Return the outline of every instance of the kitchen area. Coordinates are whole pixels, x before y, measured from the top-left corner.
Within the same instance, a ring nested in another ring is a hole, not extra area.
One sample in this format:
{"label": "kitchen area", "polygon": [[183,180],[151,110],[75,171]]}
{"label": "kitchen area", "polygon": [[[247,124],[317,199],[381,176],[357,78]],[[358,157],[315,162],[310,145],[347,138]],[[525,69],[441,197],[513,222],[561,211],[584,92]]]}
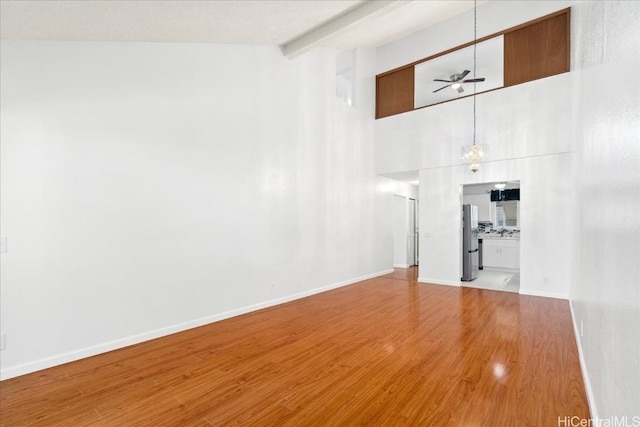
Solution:
{"label": "kitchen area", "polygon": [[462,221],[462,261],[461,286],[519,293],[520,286],[520,181],[511,181],[468,185],[463,186]]}

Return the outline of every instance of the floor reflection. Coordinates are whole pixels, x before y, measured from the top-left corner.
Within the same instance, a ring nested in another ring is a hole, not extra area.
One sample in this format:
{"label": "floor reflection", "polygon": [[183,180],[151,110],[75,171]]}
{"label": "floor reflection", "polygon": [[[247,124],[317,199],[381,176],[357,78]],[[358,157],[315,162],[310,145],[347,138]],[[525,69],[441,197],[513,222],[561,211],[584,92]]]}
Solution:
{"label": "floor reflection", "polygon": [[407,268],[395,268],[393,273],[388,274],[381,277],[396,279],[394,280],[404,280],[417,282],[418,272],[418,266],[414,266]]}

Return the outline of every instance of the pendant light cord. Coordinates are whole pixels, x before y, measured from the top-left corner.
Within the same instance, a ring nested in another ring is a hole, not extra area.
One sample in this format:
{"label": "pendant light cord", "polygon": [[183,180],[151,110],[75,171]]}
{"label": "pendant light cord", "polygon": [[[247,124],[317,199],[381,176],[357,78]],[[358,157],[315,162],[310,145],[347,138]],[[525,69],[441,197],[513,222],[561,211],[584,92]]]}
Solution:
{"label": "pendant light cord", "polygon": [[[474,0],[474,46],[473,53],[474,57],[473,62],[474,60],[473,71],[473,78],[476,79],[476,57],[477,41],[476,43],[477,37],[477,0]],[[473,107],[473,145],[476,145],[476,86],[477,82],[474,82]]]}

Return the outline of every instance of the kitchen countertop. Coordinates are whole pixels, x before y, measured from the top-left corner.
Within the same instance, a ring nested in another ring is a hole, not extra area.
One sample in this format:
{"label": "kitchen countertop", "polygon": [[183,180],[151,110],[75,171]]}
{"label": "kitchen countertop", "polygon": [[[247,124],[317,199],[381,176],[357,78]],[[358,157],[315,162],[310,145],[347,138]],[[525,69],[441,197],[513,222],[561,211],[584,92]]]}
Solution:
{"label": "kitchen countertop", "polygon": [[486,239],[507,240],[519,240],[520,238],[519,234],[511,234],[513,235],[506,234],[502,236],[498,233],[479,233],[478,236],[479,239]]}

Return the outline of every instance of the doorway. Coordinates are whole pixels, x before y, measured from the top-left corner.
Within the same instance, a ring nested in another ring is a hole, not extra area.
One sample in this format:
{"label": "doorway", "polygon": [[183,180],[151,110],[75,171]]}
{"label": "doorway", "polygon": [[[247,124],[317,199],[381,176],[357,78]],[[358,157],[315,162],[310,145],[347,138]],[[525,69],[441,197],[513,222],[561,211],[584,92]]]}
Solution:
{"label": "doorway", "polygon": [[518,293],[520,288],[520,181],[504,181],[479,184],[463,185],[462,205],[468,204],[477,206],[478,218],[477,232],[479,255],[478,271],[473,280],[461,282],[462,286],[504,291]]}
{"label": "doorway", "polygon": [[394,268],[407,268],[418,265],[418,204],[416,199],[401,195],[394,195],[392,208],[393,228],[393,264]]}
{"label": "doorway", "polygon": [[409,217],[408,222],[408,234],[407,238],[408,242],[408,251],[407,257],[409,266],[417,266],[419,258],[418,255],[418,210],[418,204],[415,199],[409,198],[408,201],[408,213]]}

